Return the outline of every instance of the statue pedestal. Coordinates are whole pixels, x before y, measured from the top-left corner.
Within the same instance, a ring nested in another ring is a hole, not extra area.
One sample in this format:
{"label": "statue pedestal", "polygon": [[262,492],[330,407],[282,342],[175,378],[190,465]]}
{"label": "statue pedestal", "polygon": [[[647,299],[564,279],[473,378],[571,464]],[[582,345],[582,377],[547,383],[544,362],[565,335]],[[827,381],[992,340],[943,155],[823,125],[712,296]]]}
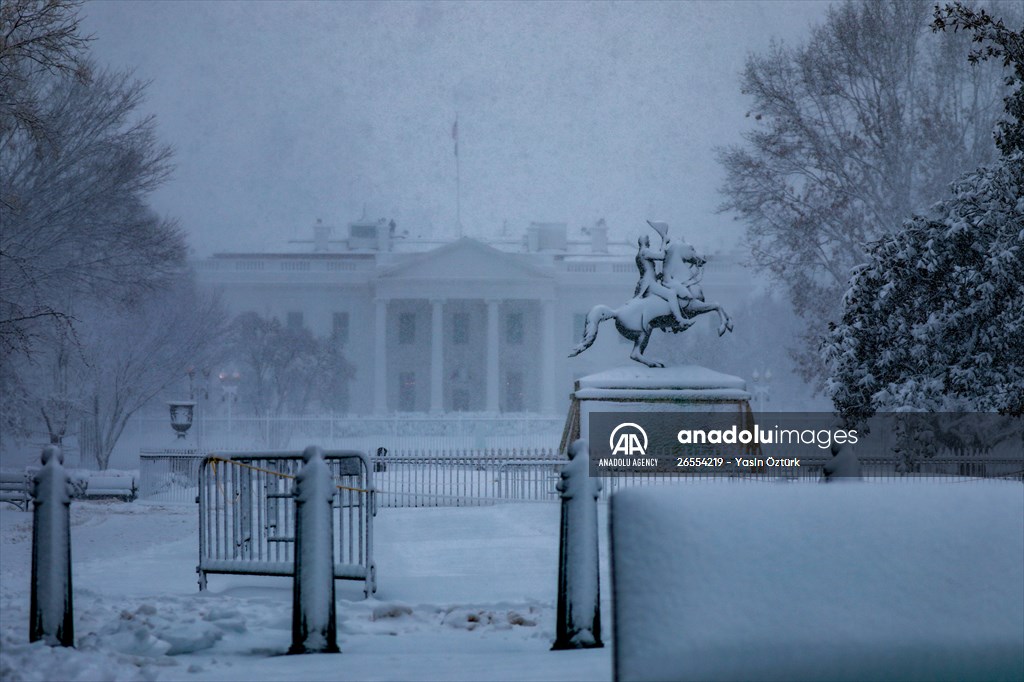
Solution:
{"label": "statue pedestal", "polygon": [[634,364],[608,370],[583,377],[576,381],[560,449],[564,451],[576,438],[589,438],[590,415],[594,413],[669,412],[735,412],[737,424],[746,423],[750,417],[749,394],[743,379],[694,365],[686,365],[662,368],[650,368]]}

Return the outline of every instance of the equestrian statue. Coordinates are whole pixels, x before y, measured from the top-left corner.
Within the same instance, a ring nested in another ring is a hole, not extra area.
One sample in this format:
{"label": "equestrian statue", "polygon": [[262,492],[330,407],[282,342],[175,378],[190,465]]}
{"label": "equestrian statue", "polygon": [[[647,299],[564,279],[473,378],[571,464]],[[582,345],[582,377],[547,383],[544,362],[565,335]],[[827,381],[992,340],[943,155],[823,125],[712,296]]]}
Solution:
{"label": "equestrian statue", "polygon": [[668,223],[646,221],[661,237],[661,247],[657,249],[651,247],[649,236],[644,235],[639,238],[636,262],[640,277],[631,300],[616,310],[604,305],[595,305],[587,316],[582,341],[572,349],[569,357],[576,356],[590,347],[595,341],[600,323],[614,318],[617,330],[624,337],[635,342],[629,358],[651,367],[664,367],[663,363],[647,359],[644,354],[654,329],[679,333],[692,326],[697,316],[714,311],[719,317],[718,336],[734,329],[730,316],[716,303],[706,303],[700,283],[706,260],[700,257],[692,246],[683,240],[671,240],[667,237]]}

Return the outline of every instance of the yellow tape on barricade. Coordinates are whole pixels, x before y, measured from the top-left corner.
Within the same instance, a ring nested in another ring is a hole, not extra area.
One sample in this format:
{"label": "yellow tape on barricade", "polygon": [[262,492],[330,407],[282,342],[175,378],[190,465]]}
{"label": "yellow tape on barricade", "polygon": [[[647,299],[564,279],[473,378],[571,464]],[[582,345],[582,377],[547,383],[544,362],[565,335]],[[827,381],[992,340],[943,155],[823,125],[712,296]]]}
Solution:
{"label": "yellow tape on barricade", "polygon": [[227,498],[223,485],[220,481],[218,476],[216,463],[218,458],[214,458],[211,462],[211,467],[215,482],[217,486],[220,491],[222,497],[226,500]]}
{"label": "yellow tape on barricade", "polygon": [[[263,468],[229,459],[217,457],[210,457],[211,465],[213,468],[215,478],[217,477],[216,470],[216,462],[218,461],[227,463],[257,471],[290,479],[295,479],[294,475]],[[372,490],[358,488],[346,486],[336,485],[337,489],[368,493],[373,492]]]}

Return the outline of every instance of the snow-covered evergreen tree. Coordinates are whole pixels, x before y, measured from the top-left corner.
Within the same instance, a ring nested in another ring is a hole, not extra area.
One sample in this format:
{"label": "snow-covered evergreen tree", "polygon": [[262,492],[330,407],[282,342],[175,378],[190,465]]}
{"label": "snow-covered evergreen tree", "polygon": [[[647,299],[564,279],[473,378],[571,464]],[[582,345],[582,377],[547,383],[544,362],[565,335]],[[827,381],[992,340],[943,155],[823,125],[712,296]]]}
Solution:
{"label": "snow-covered evergreen tree", "polygon": [[898,233],[873,244],[870,263],[859,268],[845,297],[842,323],[833,327],[824,351],[831,368],[828,389],[838,411],[846,417],[864,418],[878,410],[920,409],[932,411],[996,411],[1014,413],[1024,412],[1024,155],[1017,153],[1000,164],[966,174],[953,185],[952,197],[935,205],[929,214],[916,216]]}
{"label": "snow-covered evergreen tree", "polygon": [[842,322],[832,327],[822,353],[831,370],[827,388],[839,412],[849,419],[863,419],[878,410],[989,411],[1024,415],[1024,152],[1014,141],[1020,119],[1021,79],[1024,74],[1024,49],[1020,32],[1012,32],[989,16],[955,4],[936,12],[936,30],[948,25],[975,31],[976,42],[995,42],[995,48],[974,54],[1001,58],[1015,69],[1007,81],[1012,93],[1006,98],[1006,117],[997,127],[997,140],[1003,155],[997,163],[966,174],[953,184],[951,196],[906,222],[901,231],[871,244],[869,262],[857,269],[845,296]]}

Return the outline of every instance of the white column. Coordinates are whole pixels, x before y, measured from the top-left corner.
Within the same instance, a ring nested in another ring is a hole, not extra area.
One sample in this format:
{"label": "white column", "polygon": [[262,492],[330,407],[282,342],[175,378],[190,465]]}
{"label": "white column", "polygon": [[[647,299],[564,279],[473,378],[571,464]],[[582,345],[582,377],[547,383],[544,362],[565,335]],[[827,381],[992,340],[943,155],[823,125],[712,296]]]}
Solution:
{"label": "white column", "polygon": [[386,327],[388,299],[376,298],[375,303],[374,363],[374,414],[385,414],[387,410],[387,377],[386,360],[387,340]]}
{"label": "white column", "polygon": [[431,356],[430,379],[430,412],[439,413],[444,411],[443,397],[443,301],[439,299],[431,299]]}
{"label": "white column", "polygon": [[541,412],[545,414],[553,414],[555,410],[556,393],[558,390],[555,367],[555,355],[557,351],[555,347],[555,300],[545,299],[541,301],[540,360],[540,370],[541,374],[539,384],[541,395]]}
{"label": "white column", "polygon": [[487,309],[486,372],[486,412],[497,413],[499,409],[499,356],[498,351],[499,341],[498,330],[499,326],[498,313],[498,300],[487,300]]}

